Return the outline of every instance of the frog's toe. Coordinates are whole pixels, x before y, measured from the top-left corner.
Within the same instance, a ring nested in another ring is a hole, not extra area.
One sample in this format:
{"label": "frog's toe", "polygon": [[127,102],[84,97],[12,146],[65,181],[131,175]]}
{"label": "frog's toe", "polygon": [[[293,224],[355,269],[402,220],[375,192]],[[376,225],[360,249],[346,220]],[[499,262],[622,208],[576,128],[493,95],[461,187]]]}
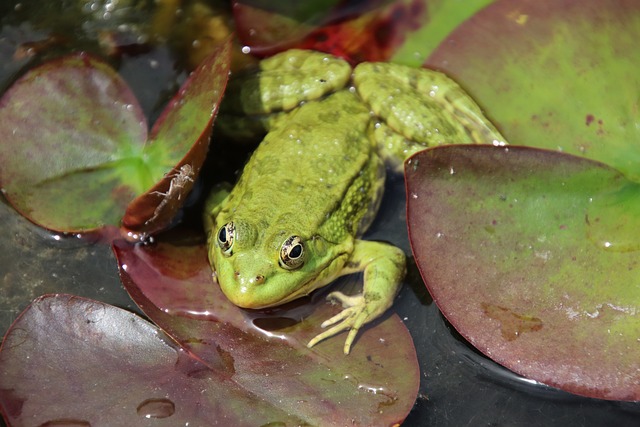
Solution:
{"label": "frog's toe", "polygon": [[333,336],[345,330],[350,330],[343,348],[344,354],[349,354],[351,346],[361,326],[365,324],[369,319],[369,314],[366,309],[365,300],[362,295],[356,296],[348,296],[338,292],[333,292],[327,297],[340,301],[345,309],[321,324],[322,328],[333,326],[310,340],[307,346],[310,347],[325,339]]}
{"label": "frog's toe", "polygon": [[[350,296],[338,291],[335,291],[330,293],[327,297],[328,300],[334,300],[340,302],[342,306],[346,309],[352,307],[364,306],[365,302],[363,295]],[[331,324],[336,322],[328,322],[331,320],[339,316],[335,316],[331,319],[323,323]]]}

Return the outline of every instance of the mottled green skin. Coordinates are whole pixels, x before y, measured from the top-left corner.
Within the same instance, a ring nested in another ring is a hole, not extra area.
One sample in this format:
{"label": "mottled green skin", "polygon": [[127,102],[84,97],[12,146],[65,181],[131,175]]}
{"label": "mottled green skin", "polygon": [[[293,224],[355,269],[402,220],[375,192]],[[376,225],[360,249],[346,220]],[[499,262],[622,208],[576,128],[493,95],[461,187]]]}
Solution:
{"label": "mottled green skin", "polygon": [[[392,152],[387,157],[405,157],[416,151],[406,139],[425,144],[424,140],[437,140],[446,132],[458,138],[475,134],[459,122],[462,116],[455,105],[438,107],[439,102],[456,102],[459,87],[439,73],[385,64],[362,64],[353,72],[347,63],[334,57],[316,52],[292,50],[263,61],[259,72],[231,82],[229,100],[223,105],[222,116],[229,128],[248,130],[246,115],[261,115],[260,124],[268,129],[267,135],[252,155],[232,192],[214,191],[208,201],[204,220],[209,233],[209,257],[222,290],[235,305],[248,308],[270,307],[303,296],[345,274],[362,271],[364,275],[363,294],[350,298],[336,291],[329,296],[341,301],[346,310],[321,325],[333,326],[310,341],[310,346],[343,330],[350,330],[343,349],[347,354],[359,328],[384,313],[392,304],[405,272],[405,254],[393,245],[357,239],[375,216],[382,194],[384,167],[378,150]],[[291,236],[299,236],[304,247],[303,262],[294,268],[286,268],[280,258],[283,245]],[[429,81],[439,84],[425,99],[414,92],[425,88]],[[233,233],[233,243],[229,248],[218,241],[221,228],[225,237]],[[381,130],[395,135],[395,146],[379,136]],[[351,78],[365,93],[345,88]],[[471,105],[462,105],[465,111],[480,110],[471,100]],[[491,126],[490,138],[498,138],[498,132]],[[229,114],[239,115],[230,126]],[[379,120],[381,116],[388,118],[387,124]],[[233,223],[233,232],[226,227]]]}

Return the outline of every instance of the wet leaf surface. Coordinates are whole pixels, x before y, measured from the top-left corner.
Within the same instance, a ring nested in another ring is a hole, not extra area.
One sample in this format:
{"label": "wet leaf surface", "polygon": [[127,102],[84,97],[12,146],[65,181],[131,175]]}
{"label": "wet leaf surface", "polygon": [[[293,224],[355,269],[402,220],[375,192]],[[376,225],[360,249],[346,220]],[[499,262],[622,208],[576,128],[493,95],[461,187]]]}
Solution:
{"label": "wet leaf surface", "polygon": [[[640,400],[640,361],[637,356],[640,331],[640,288],[638,284],[638,247],[618,246],[613,235],[608,241],[593,237],[604,235],[601,222],[612,221],[604,208],[614,195],[625,194],[636,187],[619,172],[600,163],[564,154],[524,147],[448,146],[424,151],[413,157],[407,165],[408,223],[412,248],[423,278],[438,306],[452,324],[466,339],[490,358],[524,376],[577,394],[604,399]],[[634,216],[624,227],[637,229],[639,216]]]}
{"label": "wet leaf surface", "polygon": [[[75,54],[45,63],[30,70],[10,87],[0,100],[0,163],[0,181],[6,196],[17,210],[34,222],[52,230],[74,232],[92,230],[110,224],[118,226],[127,207],[134,197],[148,191],[144,201],[137,200],[128,210],[125,226],[139,232],[153,232],[167,225],[185,198],[204,159],[208,141],[208,133],[226,82],[229,63],[228,44],[225,44],[195,72],[156,123],[148,143],[146,121],[137,101],[126,84],[111,67],[97,58],[84,54]],[[182,191],[177,191],[174,180],[181,171],[189,173],[190,179],[183,180]]]}
{"label": "wet leaf surface", "polygon": [[[342,425],[346,423],[360,425],[391,425],[404,419],[413,405],[419,383],[419,372],[414,348],[410,336],[396,315],[389,314],[361,333],[349,357],[341,353],[345,335],[336,336],[308,350],[306,343],[319,332],[321,322],[339,311],[339,307],[328,305],[321,296],[310,302],[308,298],[288,306],[265,311],[243,310],[231,304],[212,280],[204,245],[190,243],[166,242],[151,246],[132,246],[123,242],[115,242],[114,249],[121,267],[121,278],[131,296],[150,318],[183,346],[207,365],[227,376],[241,388],[252,394],[257,401],[264,401],[313,425]],[[231,399],[220,404],[239,415],[247,411],[242,402]],[[265,417],[262,423],[271,421]]]}
{"label": "wet leaf surface", "polygon": [[223,372],[213,369],[178,347],[158,329],[138,316],[126,311],[103,303],[64,294],[44,296],[34,301],[22,314],[9,331],[0,353],[0,398],[5,416],[12,425],[66,426],[113,425],[146,426],[213,425],[222,421],[231,425],[259,425],[271,422],[297,425],[305,422],[268,402],[256,399]]}

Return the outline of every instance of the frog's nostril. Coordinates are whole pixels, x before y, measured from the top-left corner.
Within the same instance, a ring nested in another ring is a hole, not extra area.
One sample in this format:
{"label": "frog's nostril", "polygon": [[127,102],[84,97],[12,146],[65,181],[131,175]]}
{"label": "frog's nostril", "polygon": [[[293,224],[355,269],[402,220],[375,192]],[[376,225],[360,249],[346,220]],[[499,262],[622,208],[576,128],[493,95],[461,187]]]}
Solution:
{"label": "frog's nostril", "polygon": [[257,275],[254,280],[254,283],[257,285],[263,284],[265,280],[265,276],[261,275]]}

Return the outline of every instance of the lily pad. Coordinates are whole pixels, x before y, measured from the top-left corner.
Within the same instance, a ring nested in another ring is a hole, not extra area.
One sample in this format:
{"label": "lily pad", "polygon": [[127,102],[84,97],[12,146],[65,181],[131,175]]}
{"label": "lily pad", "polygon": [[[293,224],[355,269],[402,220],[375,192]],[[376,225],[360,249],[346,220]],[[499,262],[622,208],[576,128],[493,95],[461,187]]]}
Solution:
{"label": "lily pad", "polygon": [[459,82],[484,108],[508,140],[513,144],[533,146],[575,154],[603,162],[617,169],[634,181],[640,182],[640,151],[636,147],[640,134],[637,89],[640,84],[640,52],[637,48],[637,41],[640,37],[640,3],[635,1],[609,1],[589,0],[578,2],[567,0],[544,2],[532,0],[500,0],[483,9],[452,32],[426,62],[427,66],[442,70]]}
{"label": "lily pad", "polygon": [[[629,249],[613,250],[600,239],[611,226],[600,223],[614,220],[605,217],[610,200],[623,200],[637,188],[623,174],[601,163],[565,154],[525,147],[445,146],[418,153],[406,163],[408,224],[412,248],[423,278],[438,306],[454,327],[473,345],[493,360],[528,378],[578,394],[602,399],[640,400],[640,360],[638,356],[638,338],[640,334],[640,297],[638,252]],[[640,216],[618,217],[629,222],[623,228],[640,227]]]}
{"label": "lily pad", "polygon": [[[141,233],[155,232],[167,225],[185,198],[204,160],[211,124],[226,84],[229,64],[229,44],[228,40],[196,70],[168,106],[154,127],[148,142],[146,122],[138,103],[125,83],[109,65],[94,57],[80,53],[45,63],[29,71],[12,85],[0,100],[0,163],[0,182],[5,195],[16,209],[35,223],[57,231],[82,232],[120,223],[126,208],[125,228]],[[183,185],[177,185],[178,175]]]}
{"label": "lily pad", "polygon": [[279,3],[259,1],[239,1],[234,3],[234,15],[239,37],[242,43],[249,48],[253,54],[260,56],[268,56],[294,47],[328,52],[355,62],[368,61],[384,61],[389,59],[408,34],[420,27],[427,19],[426,0],[407,0],[356,2],[338,2],[334,0],[317,0],[297,3]]}
{"label": "lily pad", "polygon": [[[402,422],[413,405],[419,385],[419,369],[411,337],[396,315],[387,315],[360,334],[349,357],[341,353],[345,335],[326,340],[309,350],[305,344],[320,331],[319,324],[340,310],[319,298],[310,304],[305,300],[289,306],[265,311],[243,310],[230,303],[213,280],[204,244],[162,242],[152,246],[134,246],[118,241],[113,246],[121,268],[121,279],[133,299],[150,318],[189,352],[211,367],[228,375],[235,384],[260,402],[265,402],[312,425],[390,425]],[[246,413],[246,408],[253,406],[233,399],[218,402],[222,407],[239,414]],[[266,418],[260,423],[269,423],[271,419]]]}
{"label": "lily pad", "polygon": [[266,401],[259,400],[237,385],[227,373],[210,367],[197,358],[181,349],[152,324],[129,312],[106,304],[69,295],[58,294],[39,297],[24,311],[8,332],[0,352],[0,402],[6,421],[12,425],[64,426],[117,425],[138,426],[215,425],[223,420],[230,425],[302,425],[305,421]]}
{"label": "lily pad", "polygon": [[415,27],[415,31],[408,33],[391,58],[391,62],[417,67],[423,64],[428,57],[440,44],[445,38],[463,22],[481,9],[495,0],[465,0],[464,3],[444,0],[425,2],[426,17],[420,25]]}

